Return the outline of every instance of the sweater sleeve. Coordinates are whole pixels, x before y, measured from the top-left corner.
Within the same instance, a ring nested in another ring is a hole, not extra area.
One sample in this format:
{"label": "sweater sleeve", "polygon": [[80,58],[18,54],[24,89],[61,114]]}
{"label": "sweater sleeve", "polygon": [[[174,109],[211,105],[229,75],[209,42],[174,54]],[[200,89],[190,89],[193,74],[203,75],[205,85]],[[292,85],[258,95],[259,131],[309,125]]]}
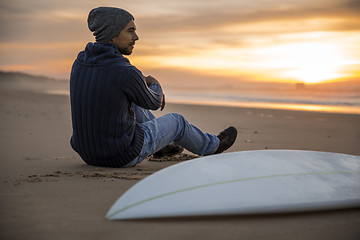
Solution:
{"label": "sweater sleeve", "polygon": [[129,77],[127,83],[126,92],[130,100],[139,106],[146,109],[157,110],[161,105],[163,92],[161,86],[157,84],[151,89],[147,86],[146,81],[144,77],[140,71],[134,67],[131,67],[129,71]]}

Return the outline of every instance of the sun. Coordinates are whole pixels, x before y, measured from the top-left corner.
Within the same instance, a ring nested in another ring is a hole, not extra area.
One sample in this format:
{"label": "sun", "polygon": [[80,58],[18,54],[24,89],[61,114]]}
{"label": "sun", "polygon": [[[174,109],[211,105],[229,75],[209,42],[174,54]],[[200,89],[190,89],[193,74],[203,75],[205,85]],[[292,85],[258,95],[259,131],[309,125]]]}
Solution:
{"label": "sun", "polygon": [[335,79],[342,77],[342,74],[339,73],[339,69],[336,68],[336,66],[331,66],[324,61],[325,62],[318,61],[314,62],[312,61],[307,64],[304,64],[298,65],[299,67],[289,72],[289,74],[293,75],[293,77],[298,79],[300,81],[306,83],[318,83],[327,81]]}
{"label": "sun", "polygon": [[343,77],[342,68],[346,63],[344,58],[336,45],[317,42],[311,43],[301,43],[293,44],[290,46],[286,46],[288,53],[286,55],[284,65],[287,69],[282,74],[284,75],[305,83],[318,83]]}

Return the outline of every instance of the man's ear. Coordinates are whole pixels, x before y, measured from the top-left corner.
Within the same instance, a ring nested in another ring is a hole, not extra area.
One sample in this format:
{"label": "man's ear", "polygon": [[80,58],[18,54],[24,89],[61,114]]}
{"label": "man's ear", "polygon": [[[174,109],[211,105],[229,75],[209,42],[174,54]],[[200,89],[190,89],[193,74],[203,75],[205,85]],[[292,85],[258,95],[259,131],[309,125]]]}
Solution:
{"label": "man's ear", "polygon": [[109,42],[112,43],[116,42],[116,40],[118,36],[113,37],[110,41],[109,39]]}

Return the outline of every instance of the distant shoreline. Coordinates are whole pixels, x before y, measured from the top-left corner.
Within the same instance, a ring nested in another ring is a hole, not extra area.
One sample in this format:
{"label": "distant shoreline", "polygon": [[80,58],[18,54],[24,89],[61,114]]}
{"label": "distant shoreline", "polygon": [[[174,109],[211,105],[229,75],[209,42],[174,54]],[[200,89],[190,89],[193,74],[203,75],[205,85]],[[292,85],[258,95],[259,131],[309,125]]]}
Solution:
{"label": "distant shoreline", "polygon": [[[172,98],[171,95],[167,95],[167,103],[178,104],[198,105],[211,106],[218,106],[231,107],[250,108],[265,109],[282,110],[303,111],[324,112],[329,113],[352,114],[360,114],[360,106],[339,106],[331,105],[309,104],[283,103],[256,102],[237,102],[209,100],[178,99]],[[69,91],[59,90],[51,90],[44,93],[54,95],[69,96]]]}
{"label": "distant shoreline", "polygon": [[[308,88],[300,90],[292,89],[293,90],[278,88],[275,85],[271,88],[251,86],[243,86],[243,88],[232,88],[230,85],[229,88],[199,88],[185,89],[172,87],[164,84],[167,103],[216,106],[223,106],[247,108],[268,109],[274,109],[298,111],[327,112],[331,113],[352,114],[360,114],[360,96],[354,88],[349,94],[344,88],[329,88],[329,91],[321,90],[314,88]],[[54,95],[60,95],[69,96],[69,81],[56,80],[45,76],[38,76],[17,72],[4,72],[0,71],[0,77],[2,90],[16,90],[29,91]]]}

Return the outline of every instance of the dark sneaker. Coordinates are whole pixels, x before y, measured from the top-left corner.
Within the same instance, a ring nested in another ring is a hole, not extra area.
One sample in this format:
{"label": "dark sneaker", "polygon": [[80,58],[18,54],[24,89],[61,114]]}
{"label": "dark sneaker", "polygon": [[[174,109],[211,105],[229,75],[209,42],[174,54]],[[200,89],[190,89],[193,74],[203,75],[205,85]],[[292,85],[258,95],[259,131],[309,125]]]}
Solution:
{"label": "dark sneaker", "polygon": [[233,145],[236,139],[237,135],[237,130],[236,128],[231,126],[220,133],[217,137],[219,138],[220,142],[219,146],[215,153],[215,154],[222,153]]}
{"label": "dark sneaker", "polygon": [[171,143],[162,149],[152,155],[156,158],[161,158],[166,156],[170,156],[181,153],[183,152],[184,148],[177,144],[172,142],[173,143]]}

